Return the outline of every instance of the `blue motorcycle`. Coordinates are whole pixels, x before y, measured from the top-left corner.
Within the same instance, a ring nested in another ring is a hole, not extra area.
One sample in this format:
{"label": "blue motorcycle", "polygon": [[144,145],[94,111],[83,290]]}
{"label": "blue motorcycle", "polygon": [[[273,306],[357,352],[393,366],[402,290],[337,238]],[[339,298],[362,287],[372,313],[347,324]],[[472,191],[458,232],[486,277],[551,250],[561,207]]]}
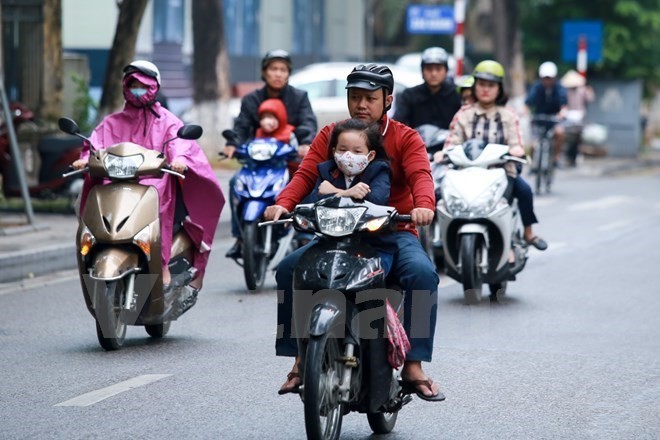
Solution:
{"label": "blue motorcycle", "polygon": [[[293,229],[276,225],[261,229],[257,225],[267,207],[274,204],[277,196],[290,180],[287,163],[296,158],[297,152],[294,146],[272,138],[268,139],[254,139],[238,147],[233,155],[243,166],[234,178],[233,190],[230,194],[231,208],[234,216],[238,221],[243,241],[243,250],[241,259],[235,259],[236,263],[243,267],[245,280],[248,290],[254,290],[263,286],[267,270],[275,268],[281,259],[292,250]],[[229,140],[236,140],[236,134],[230,130],[225,130],[222,135]]]}

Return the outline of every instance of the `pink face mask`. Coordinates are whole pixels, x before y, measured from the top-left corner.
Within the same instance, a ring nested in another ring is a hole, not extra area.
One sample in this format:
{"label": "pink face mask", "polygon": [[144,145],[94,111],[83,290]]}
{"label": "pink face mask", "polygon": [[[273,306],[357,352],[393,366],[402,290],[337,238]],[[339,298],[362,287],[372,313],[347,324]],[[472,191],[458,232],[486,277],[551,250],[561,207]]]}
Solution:
{"label": "pink face mask", "polygon": [[347,176],[353,177],[359,175],[365,170],[369,163],[369,159],[368,155],[354,154],[347,150],[345,153],[341,154],[335,153],[334,159],[339,169]]}

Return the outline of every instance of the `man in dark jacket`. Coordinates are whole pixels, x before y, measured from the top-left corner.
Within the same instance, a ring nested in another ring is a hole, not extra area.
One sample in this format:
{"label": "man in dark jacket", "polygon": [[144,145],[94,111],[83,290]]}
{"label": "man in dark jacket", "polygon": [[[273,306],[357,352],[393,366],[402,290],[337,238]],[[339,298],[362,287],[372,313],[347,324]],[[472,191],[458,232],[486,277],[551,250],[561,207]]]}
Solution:
{"label": "man in dark jacket", "polygon": [[393,119],[415,128],[424,124],[431,124],[443,129],[448,129],[454,115],[461,108],[461,100],[452,81],[447,78],[448,66],[448,53],[440,47],[430,47],[423,52],[421,64],[424,83],[407,89],[397,96],[396,109]]}
{"label": "man in dark jacket", "polygon": [[[303,157],[309,149],[309,146],[317,133],[317,121],[312,109],[307,92],[290,86],[288,82],[292,67],[290,56],[285,50],[270,50],[262,60],[262,79],[265,83],[264,87],[250,93],[243,97],[240,112],[234,123],[234,130],[238,136],[237,140],[228,142],[224,149],[224,154],[231,158],[237,147],[254,137],[256,131],[259,127],[258,108],[263,101],[273,98],[281,100],[286,108],[288,123],[296,127],[294,131],[299,145],[298,150],[299,157]],[[242,254],[242,242],[238,221],[232,205],[232,234],[237,240],[225,255],[229,258],[239,258]],[[230,180],[230,196],[234,193],[235,177]]]}

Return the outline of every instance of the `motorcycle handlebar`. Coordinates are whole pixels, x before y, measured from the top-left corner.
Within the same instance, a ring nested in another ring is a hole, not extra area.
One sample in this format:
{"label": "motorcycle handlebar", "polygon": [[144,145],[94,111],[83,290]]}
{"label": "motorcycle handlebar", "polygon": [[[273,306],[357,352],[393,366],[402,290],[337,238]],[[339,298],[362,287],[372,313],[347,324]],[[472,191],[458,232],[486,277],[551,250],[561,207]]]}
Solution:
{"label": "motorcycle handlebar", "polygon": [[292,213],[288,213],[280,216],[281,217],[277,220],[267,221],[257,223],[258,227],[262,227],[270,225],[274,225],[292,223],[293,221],[293,215]]}
{"label": "motorcycle handlebar", "polygon": [[397,214],[393,219],[394,222],[408,223],[412,222],[411,215],[401,215]]}
{"label": "motorcycle handlebar", "polygon": [[180,178],[184,179],[186,178],[185,175],[178,172],[174,171],[171,169],[169,164],[167,165],[166,165],[160,170],[163,172],[169,174],[174,175]]}
{"label": "motorcycle handlebar", "polygon": [[69,169],[73,170],[63,174],[62,173],[62,177],[65,178],[87,172],[89,169],[87,165],[83,168],[79,169],[75,169],[70,164]]}

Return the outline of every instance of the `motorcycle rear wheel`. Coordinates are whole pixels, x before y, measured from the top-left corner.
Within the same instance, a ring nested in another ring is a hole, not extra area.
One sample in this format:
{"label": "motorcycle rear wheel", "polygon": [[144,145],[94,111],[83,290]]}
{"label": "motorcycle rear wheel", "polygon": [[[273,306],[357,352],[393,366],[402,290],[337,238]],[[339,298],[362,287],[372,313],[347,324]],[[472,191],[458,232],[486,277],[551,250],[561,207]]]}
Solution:
{"label": "motorcycle rear wheel", "polygon": [[466,304],[471,305],[479,303],[482,297],[482,281],[480,264],[482,257],[481,236],[476,234],[464,234],[461,240],[461,276],[464,292],[464,300]]}
{"label": "motorcycle rear wheel", "polygon": [[393,430],[397,420],[398,412],[390,413],[381,413],[367,413],[367,417],[369,425],[372,430],[374,434],[385,434],[389,433]]}
{"label": "motorcycle rear wheel", "polygon": [[95,308],[97,337],[102,348],[107,351],[114,351],[120,349],[123,345],[125,338],[127,326],[123,319],[123,315],[122,311],[126,293],[124,280],[123,278],[118,280],[107,282],[105,288],[104,292],[98,295],[97,303]]}
{"label": "motorcycle rear wheel", "polygon": [[339,383],[343,370],[343,365],[337,360],[341,355],[338,341],[330,332],[320,336],[311,338],[308,343],[304,369],[303,393],[305,426],[308,439],[321,440],[335,440],[339,438],[343,416],[343,408],[340,402]]}
{"label": "motorcycle rear wheel", "polygon": [[258,226],[256,222],[244,224],[243,235],[243,265],[245,282],[248,290],[255,290],[262,287],[265,279],[267,264],[267,259],[264,253],[264,235],[262,230]]}

